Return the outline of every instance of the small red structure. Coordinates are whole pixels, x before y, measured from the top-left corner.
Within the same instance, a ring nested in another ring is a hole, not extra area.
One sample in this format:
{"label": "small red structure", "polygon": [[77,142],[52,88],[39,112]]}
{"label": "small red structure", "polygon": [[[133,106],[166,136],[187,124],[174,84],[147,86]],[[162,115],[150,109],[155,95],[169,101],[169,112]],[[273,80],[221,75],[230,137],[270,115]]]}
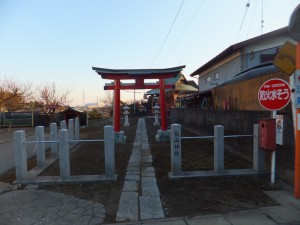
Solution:
{"label": "small red structure", "polygon": [[[120,132],[120,90],[131,89],[153,89],[160,88],[160,96],[161,118],[161,125],[162,131],[166,131],[167,129],[166,111],[165,92],[165,88],[172,88],[165,85],[164,79],[169,78],[176,77],[182,70],[185,66],[184,66],[162,69],[109,69],[93,67],[91,68],[95,71],[104,79],[109,79],[114,81],[113,83],[105,85],[104,90],[114,90],[114,132]],[[144,83],[144,79],[159,79],[159,83]],[[120,80],[131,80],[134,79],[136,83],[128,84],[122,84]]]}

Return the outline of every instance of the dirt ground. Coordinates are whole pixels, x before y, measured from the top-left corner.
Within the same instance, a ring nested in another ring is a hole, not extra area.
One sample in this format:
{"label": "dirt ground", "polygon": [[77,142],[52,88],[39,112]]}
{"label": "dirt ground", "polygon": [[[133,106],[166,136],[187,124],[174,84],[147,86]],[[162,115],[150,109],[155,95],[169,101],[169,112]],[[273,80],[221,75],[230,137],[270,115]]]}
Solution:
{"label": "dirt ground", "polygon": [[[270,185],[267,177],[241,177],[243,176],[215,178],[188,179],[173,181],[168,180],[168,172],[170,172],[170,143],[157,143],[154,138],[157,131],[157,127],[153,127],[153,119],[146,119],[146,126],[158,185],[161,195],[161,199],[166,217],[178,217],[185,216],[190,217],[198,215],[229,212],[255,208],[265,206],[277,205],[277,204],[264,194],[263,190],[272,190],[275,188]],[[39,187],[46,190],[65,193],[79,198],[92,200],[104,204],[106,211],[105,223],[115,222],[120,197],[126,171],[133,144],[138,118],[130,118],[131,127],[122,127],[127,137],[127,144],[116,144],[116,173],[119,175],[117,181],[92,183],[86,184],[51,185]],[[103,151],[103,144],[99,143],[83,143],[79,145],[77,150],[71,154],[71,175],[81,175],[104,174]],[[187,171],[196,170],[209,170],[213,168],[213,142],[203,139],[193,139],[182,141],[183,157],[182,169]],[[81,139],[96,139],[103,138],[103,127],[107,124],[96,121],[92,121],[88,127],[81,130]],[[251,168],[251,164],[231,153],[225,152],[225,169],[242,168]],[[56,162],[44,172],[43,175],[59,175],[59,162]],[[13,169],[0,178],[1,182],[12,182],[15,178]],[[192,133],[184,130],[182,132],[182,136],[196,136]],[[29,167],[33,167],[36,161],[32,159],[29,164]]]}

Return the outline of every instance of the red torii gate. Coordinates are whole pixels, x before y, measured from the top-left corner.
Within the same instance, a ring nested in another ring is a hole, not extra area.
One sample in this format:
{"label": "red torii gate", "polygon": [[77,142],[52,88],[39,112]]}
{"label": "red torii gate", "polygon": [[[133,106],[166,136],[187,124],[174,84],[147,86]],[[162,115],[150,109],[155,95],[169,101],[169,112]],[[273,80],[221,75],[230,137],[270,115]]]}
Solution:
{"label": "red torii gate", "polygon": [[[99,74],[103,79],[107,79],[114,80],[114,82],[110,84],[105,84],[104,90],[114,90],[114,132],[120,132],[120,90],[131,89],[160,89],[160,103],[161,123],[161,127],[162,131],[166,131],[167,129],[166,111],[165,92],[165,88],[171,88],[173,87],[165,84],[163,79],[175,77],[181,72],[185,65],[182,66],[162,69],[110,69],[93,67],[91,68]],[[144,79],[159,79],[159,83],[144,83]],[[126,84],[122,84],[120,80],[132,80],[134,79],[136,83]]]}

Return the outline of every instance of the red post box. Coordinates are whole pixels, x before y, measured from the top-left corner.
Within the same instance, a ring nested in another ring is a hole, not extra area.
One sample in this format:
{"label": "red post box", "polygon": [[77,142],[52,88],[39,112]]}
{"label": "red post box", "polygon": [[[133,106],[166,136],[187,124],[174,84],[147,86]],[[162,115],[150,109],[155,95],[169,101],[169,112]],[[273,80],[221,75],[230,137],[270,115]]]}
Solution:
{"label": "red post box", "polygon": [[259,144],[260,148],[262,148],[266,150],[275,150],[276,148],[276,120],[274,119],[260,119],[259,124]]}

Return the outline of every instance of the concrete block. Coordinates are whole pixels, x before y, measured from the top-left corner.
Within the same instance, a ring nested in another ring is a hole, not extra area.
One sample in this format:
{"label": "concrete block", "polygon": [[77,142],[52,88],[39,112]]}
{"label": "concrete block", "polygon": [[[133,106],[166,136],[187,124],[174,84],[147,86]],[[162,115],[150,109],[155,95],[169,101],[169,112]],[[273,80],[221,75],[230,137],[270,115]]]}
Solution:
{"label": "concrete block", "polygon": [[188,222],[189,225],[200,225],[198,224],[205,225],[231,225],[222,215],[216,214],[215,215],[201,216],[190,218]]}
{"label": "concrete block", "polygon": [[119,204],[119,207],[116,218],[116,221],[138,221],[138,193],[136,192],[122,192]]}
{"label": "concrete block", "polygon": [[261,208],[262,211],[278,223],[287,224],[292,224],[298,222],[300,223],[300,210],[296,208],[289,206],[277,206],[273,207],[269,207]]}
{"label": "concrete block", "polygon": [[140,216],[141,220],[154,219],[165,218],[162,207],[160,199],[158,196],[141,196],[139,197],[140,207]]}
{"label": "concrete block", "polygon": [[276,225],[276,223],[269,218],[260,211],[258,210],[246,210],[248,211],[244,211],[232,213],[225,215],[226,219],[233,225],[258,225],[256,224],[263,225]]}

